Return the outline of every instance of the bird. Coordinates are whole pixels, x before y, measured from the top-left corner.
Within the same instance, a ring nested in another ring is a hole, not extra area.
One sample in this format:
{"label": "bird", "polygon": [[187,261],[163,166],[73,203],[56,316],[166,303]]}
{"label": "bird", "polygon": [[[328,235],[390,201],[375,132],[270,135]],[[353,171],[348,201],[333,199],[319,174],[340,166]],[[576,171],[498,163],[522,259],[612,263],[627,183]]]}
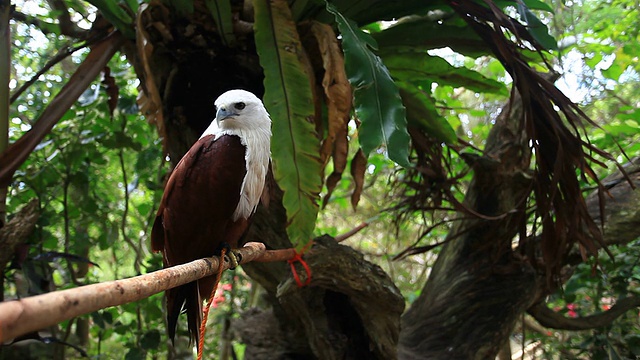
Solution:
{"label": "bird", "polygon": [[[165,187],[152,229],[151,239],[153,252],[162,252],[164,268],[219,254],[222,246],[235,248],[245,233],[260,201],[270,164],[271,119],[261,100],[250,92],[238,89],[226,91],[215,100],[216,117],[178,163],[170,175]],[[202,301],[209,297],[215,282],[215,276],[211,276],[165,291],[169,337],[174,341],[179,314],[185,309],[190,339],[198,343],[198,330],[202,317]]]}

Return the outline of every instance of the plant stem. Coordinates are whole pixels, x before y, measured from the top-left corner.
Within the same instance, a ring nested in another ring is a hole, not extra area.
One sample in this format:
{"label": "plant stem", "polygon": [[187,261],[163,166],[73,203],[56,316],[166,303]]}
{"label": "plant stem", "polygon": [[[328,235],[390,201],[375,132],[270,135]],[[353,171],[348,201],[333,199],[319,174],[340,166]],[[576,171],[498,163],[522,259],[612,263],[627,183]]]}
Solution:
{"label": "plant stem", "polygon": [[[9,0],[0,0],[0,55],[0,84],[0,153],[4,152],[8,145],[9,117],[9,86],[11,62],[10,52],[11,48],[11,38],[9,22],[9,18],[11,5]],[[3,186],[0,190],[0,229],[4,226],[6,218],[6,206],[7,188]]]}

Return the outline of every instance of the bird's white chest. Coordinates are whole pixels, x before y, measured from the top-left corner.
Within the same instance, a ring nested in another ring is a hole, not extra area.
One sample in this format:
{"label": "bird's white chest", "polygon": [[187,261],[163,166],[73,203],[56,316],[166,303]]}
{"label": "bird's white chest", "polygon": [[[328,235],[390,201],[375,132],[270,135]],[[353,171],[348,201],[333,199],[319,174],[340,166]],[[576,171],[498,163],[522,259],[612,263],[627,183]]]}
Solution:
{"label": "bird's white chest", "polygon": [[254,213],[260,200],[264,187],[270,159],[270,132],[266,132],[234,130],[224,130],[216,136],[226,135],[224,134],[239,136],[242,144],[245,146],[245,155],[246,173],[241,186],[240,199],[231,220],[235,221],[242,218],[247,219]]}

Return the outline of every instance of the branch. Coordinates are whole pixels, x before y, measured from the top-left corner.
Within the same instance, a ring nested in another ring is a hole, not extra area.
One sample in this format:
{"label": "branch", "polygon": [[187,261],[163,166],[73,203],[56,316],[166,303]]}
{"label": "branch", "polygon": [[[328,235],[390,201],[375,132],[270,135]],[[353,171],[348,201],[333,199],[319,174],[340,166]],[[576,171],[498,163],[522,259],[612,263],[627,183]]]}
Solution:
{"label": "branch", "polygon": [[59,12],[58,19],[59,25],[61,33],[65,35],[73,37],[82,38],[90,32],[81,28],[75,23],[71,19],[70,13],[68,8],[63,0],[49,0],[48,2],[52,9],[53,10]]}
{"label": "branch", "polygon": [[52,34],[52,33],[57,35],[56,29],[57,25],[53,23],[46,22],[38,18],[21,12],[13,9],[11,11],[11,18],[15,20],[23,23],[27,25],[31,25],[37,28],[45,35]]}
{"label": "branch", "polygon": [[354,235],[369,225],[369,222],[362,222],[362,223],[343,234],[336,236],[335,239],[336,242],[341,242],[345,240]]}
{"label": "branch", "polygon": [[530,308],[528,312],[542,325],[549,328],[565,330],[586,330],[610,325],[613,321],[626,312],[631,309],[640,306],[640,297],[635,296],[631,296],[617,301],[610,309],[605,312],[589,316],[574,318],[568,318],[559,313],[557,313],[547,307],[544,303],[540,303]]}
{"label": "branch", "polygon": [[[9,105],[8,101],[9,95],[9,85],[12,65],[11,58],[11,28],[9,18],[10,10],[12,6],[10,1],[2,1],[0,4],[0,54],[0,92],[0,153],[4,152],[8,146],[9,140]],[[6,203],[8,190],[6,187],[0,187],[0,230],[5,224],[7,212]],[[0,289],[4,289],[3,278],[0,281]],[[4,296],[0,293],[0,300]],[[4,272],[0,272],[1,277]]]}
{"label": "branch", "polygon": [[83,62],[69,80],[41,114],[31,129],[12,144],[0,155],[0,186],[7,186],[11,183],[14,173],[22,164],[40,141],[44,138],[63,115],[75,102],[82,93],[100,73],[111,58],[116,52],[124,40],[120,33],[116,31],[107,36],[93,47]]}
{"label": "branch", "polygon": [[13,104],[17,99],[28,87],[32,85],[37,81],[39,77],[45,73],[55,65],[71,55],[75,52],[87,46],[89,44],[85,43],[75,47],[70,47],[66,45],[59,49],[55,55],[49,59],[45,65],[33,76],[16,90],[13,93],[10,98],[10,103]]}
{"label": "branch", "polygon": [[64,5],[65,9],[58,18],[58,24],[48,22],[31,15],[12,9],[11,14],[11,18],[24,24],[34,26],[44,34],[47,35],[49,34],[64,35],[74,38],[83,39],[87,37],[90,31],[81,28],[71,21],[69,13]]}
{"label": "branch", "polygon": [[[0,344],[21,335],[56,324],[62,321],[109,307],[116,306],[140,300],[162,291],[182,285],[215,274],[219,265],[219,257],[214,256],[127,279],[104,282],[71,289],[63,290],[17,300],[0,303]],[[293,249],[266,251],[263,243],[250,242],[240,249],[234,251],[241,256],[240,265],[253,261],[279,261],[289,259],[293,253]],[[229,269],[229,263],[225,261],[223,269]]]}

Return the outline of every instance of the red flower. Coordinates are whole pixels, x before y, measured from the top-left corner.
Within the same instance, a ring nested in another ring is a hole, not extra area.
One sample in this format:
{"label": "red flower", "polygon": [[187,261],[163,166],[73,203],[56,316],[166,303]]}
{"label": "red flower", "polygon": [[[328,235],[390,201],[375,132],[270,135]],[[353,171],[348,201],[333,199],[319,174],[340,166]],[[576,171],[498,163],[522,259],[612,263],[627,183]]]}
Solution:
{"label": "red flower", "polygon": [[215,308],[217,308],[220,304],[224,303],[224,302],[226,299],[224,295],[219,295],[221,296],[215,296],[213,300],[212,306]]}

